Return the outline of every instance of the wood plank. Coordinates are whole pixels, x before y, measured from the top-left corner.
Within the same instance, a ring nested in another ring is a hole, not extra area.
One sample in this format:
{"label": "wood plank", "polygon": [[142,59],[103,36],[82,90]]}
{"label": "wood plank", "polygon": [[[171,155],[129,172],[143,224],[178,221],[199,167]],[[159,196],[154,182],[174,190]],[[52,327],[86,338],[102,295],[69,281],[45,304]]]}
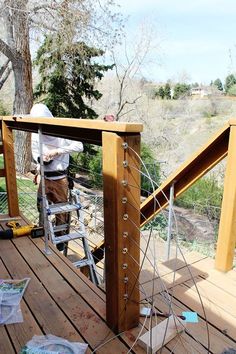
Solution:
{"label": "wood plank", "polygon": [[[51,333],[58,336],[62,336],[69,340],[83,341],[82,337],[77,332],[71,323],[63,313],[60,307],[56,306],[55,302],[46,289],[39,278],[33,273],[41,266],[35,259],[34,255],[35,253],[33,248],[28,246],[34,244],[27,238],[20,238],[25,241],[26,249],[30,249],[30,256],[32,263],[32,269],[26,262],[19,253],[10,240],[0,240],[0,255],[3,261],[7,266],[9,272],[12,278],[18,278],[30,277],[30,281],[27,290],[24,295],[24,298],[32,313],[37,320],[39,325],[45,334]],[[46,261],[43,265],[43,270],[45,274],[50,266]],[[19,239],[15,242],[19,241],[21,240]]]}
{"label": "wood plank", "polygon": [[[220,330],[225,332],[230,337],[235,340],[236,317],[224,311],[223,309],[212,303],[211,304],[210,298],[207,298],[201,294],[201,298],[207,315],[208,322],[216,327]],[[197,312],[204,319],[204,312],[197,293],[193,288],[190,288],[183,284],[182,284],[175,287],[173,296],[176,298],[186,306],[193,311]]]}
{"label": "wood plank", "polygon": [[[140,326],[128,331],[124,332],[121,336],[124,341],[131,347],[134,343],[138,335],[141,328]],[[182,336],[181,334],[181,340],[184,341],[185,348],[188,348],[190,353],[191,348],[196,348],[196,352],[207,353],[207,351],[198,344],[192,340],[190,339],[188,335],[183,334]],[[175,347],[175,353],[178,354],[182,354],[182,347],[176,342],[180,340],[178,338],[177,341],[173,341],[167,345],[170,349]],[[136,344],[137,345],[134,345],[133,349],[135,353],[147,353],[143,349]],[[169,353],[169,349],[163,348],[161,353]],[[148,321],[145,327],[148,329],[149,324]],[[39,239],[33,241],[38,243]],[[57,269],[57,265],[55,262],[54,264]],[[70,282],[71,278],[68,278],[69,283]],[[55,251],[56,253],[55,247],[52,247]],[[96,311],[98,308],[96,303],[96,305]],[[65,267],[62,266],[62,271]],[[62,254],[61,256],[63,258],[64,258]]]}
{"label": "wood plank", "polygon": [[[135,354],[145,354],[148,352],[140,346],[137,342],[137,338],[143,333],[143,331],[148,329],[148,322],[145,326],[144,323],[140,323],[139,326],[136,327],[122,333],[120,336],[129,346]],[[167,348],[163,347],[162,352],[162,354],[170,354],[170,352]]]}
{"label": "wood plank", "polygon": [[[23,322],[15,324],[7,325],[6,326],[8,332],[15,349],[18,353],[25,344],[29,340],[35,335],[41,335],[43,334],[39,326],[35,320],[32,314],[23,297],[20,305],[23,317]],[[0,260],[0,273],[2,279],[12,279],[9,273],[6,269],[1,259]],[[8,345],[9,337],[7,340],[5,337],[6,344],[3,345]],[[0,351],[0,353],[9,353],[4,351]],[[4,328],[0,326],[0,329]],[[1,349],[1,343],[0,346]],[[1,242],[0,245],[1,247]]]}
{"label": "wood plank", "polygon": [[0,353],[4,354],[5,353],[10,354],[14,354],[16,353],[11,343],[5,327],[4,326],[0,326]]}
{"label": "wood plank", "polygon": [[[181,256],[181,258],[173,258],[167,261],[162,262],[162,261],[157,262],[156,267],[157,268],[159,277],[161,277],[169,274],[169,275],[174,272],[176,273],[189,266],[192,269],[199,269],[199,271],[204,273],[204,269],[198,267],[199,262],[200,262],[208,257],[199,254],[195,252],[190,252],[185,255],[183,260]],[[153,280],[153,267],[147,266],[145,265],[141,272],[140,277],[140,282],[141,284],[145,284],[145,283]],[[157,275],[156,278],[158,278]]]}
{"label": "wood plank", "polygon": [[[78,269],[62,254],[52,245],[50,245],[50,249],[52,253],[48,258],[48,260],[57,270],[62,276],[75,290],[79,292],[82,298],[89,304],[93,307],[94,301],[96,304],[96,312],[105,319],[105,300],[106,300],[104,292],[99,288],[94,285],[82,272]],[[39,239],[32,239],[32,242],[35,243],[38,248],[43,252],[44,248],[44,244],[43,240]]]}
{"label": "wood plank", "polygon": [[226,276],[226,278],[228,278],[232,280],[234,282],[236,282],[236,269],[235,268],[225,274]]}
{"label": "wood plank", "polygon": [[[235,292],[233,295],[227,292],[227,286],[225,286],[225,290],[211,283],[205,279],[199,278],[196,281],[197,287],[201,295],[205,298],[209,300],[209,303],[216,307],[221,309],[227,313],[235,317],[236,319],[236,301]],[[185,285],[189,287],[193,288],[193,290],[196,290],[192,280],[190,280],[185,282]]]}
{"label": "wood plank", "polygon": [[[140,163],[132,149],[138,152],[140,148],[140,136],[126,136],[122,138],[113,133],[103,132],[103,176],[104,198],[104,228],[106,255],[105,259],[106,275],[107,313],[107,321],[109,326],[117,333],[128,329],[137,326],[139,321],[139,292],[137,284],[137,279],[139,275],[139,248],[140,240],[139,225],[140,177],[138,172]],[[127,151],[122,144],[127,143],[129,147]],[[127,163],[127,168],[123,163]]]}
{"label": "wood plank", "polygon": [[[94,349],[102,343],[114,337],[114,334],[108,327],[101,318],[94,310],[94,307],[96,310],[96,299],[94,299],[93,307],[91,307],[83,300],[78,292],[74,290],[55,268],[51,266],[48,260],[51,257],[39,251],[30,239],[26,238],[21,238],[14,240],[14,243],[21,254],[32,269],[37,277],[58,306],[70,320],[73,325],[79,332],[86,342]],[[104,353],[111,354],[115,352],[120,353],[127,351],[127,347],[116,338],[114,338],[112,342],[112,347],[110,342],[102,346],[99,352]],[[49,316],[52,317],[54,322],[57,321],[56,316]],[[60,332],[63,333],[62,327]]]}
{"label": "wood plank", "polygon": [[143,125],[139,123],[111,122],[106,122],[102,120],[81,119],[63,118],[49,118],[21,117],[14,117],[10,116],[8,117],[0,117],[1,122],[6,124],[9,128],[37,133],[38,131],[39,124],[41,125],[43,134],[62,137],[74,140],[78,140],[87,143],[101,145],[102,141],[102,131],[116,132],[120,134],[139,133],[143,130]]}
{"label": "wood plank", "polygon": [[[51,263],[67,280],[70,285],[80,293],[83,298],[92,306],[93,306],[98,314],[106,321],[105,304],[105,300],[106,300],[104,292],[98,288],[90,281],[77,269],[68,261],[52,244],[50,248],[53,253],[48,258]],[[128,331],[121,334],[121,337],[126,344],[130,347],[133,345],[140,330],[140,326]],[[44,248],[44,242],[40,239],[34,239],[33,241],[42,251]],[[147,352],[145,351],[136,344],[134,346],[134,350],[136,354],[143,354]],[[169,353],[168,349],[164,348],[163,353]],[[95,297],[94,291],[98,292],[99,297]],[[71,272],[68,268],[64,263],[73,271],[74,275],[72,276]],[[86,288],[87,282],[90,289]],[[101,297],[102,302],[98,301]],[[78,277],[80,278],[78,282]]]}
{"label": "wood plank", "polygon": [[183,331],[185,327],[185,322],[180,319],[176,319],[172,314],[170,317],[164,320],[149,331],[145,333],[140,337],[138,341],[141,346],[145,349],[146,349],[149,354],[150,351],[150,354],[155,353],[167,343],[177,336],[178,333]]}
{"label": "wood plank", "polygon": [[54,117],[53,119],[46,117],[36,117],[38,118],[27,116],[5,116],[0,118],[2,121],[2,123],[12,122],[17,123],[28,123],[33,124],[37,126],[35,132],[38,132],[38,125],[46,126],[47,125],[54,126],[58,126],[62,128],[66,127],[79,128],[94,129],[104,131],[126,133],[134,133],[143,131],[143,126],[141,123],[123,122],[110,122],[108,123],[102,120],[82,119],[74,118],[70,118]]}
{"label": "wood plank", "polygon": [[192,279],[192,277],[196,278],[200,275],[204,276],[207,274],[204,272],[194,267],[191,266],[182,268],[175,272],[173,272],[157,278],[152,281],[147,282],[149,283],[141,284],[140,286],[140,290],[142,293],[141,299],[150,298],[150,295],[151,296],[164,291],[167,289],[171,289],[180,284]]}
{"label": "wood plank", "polygon": [[[166,344],[165,348],[169,350],[172,353],[179,354],[183,354],[183,350],[186,353],[194,353],[209,354],[209,353],[205,347],[198,341],[197,341],[193,338],[189,334],[187,330],[185,330],[180,335],[180,333],[173,339],[168,343]],[[157,316],[155,316],[151,318],[153,319],[147,319],[143,318],[142,323],[144,324],[145,321],[145,326],[144,326],[146,330],[150,330],[150,328],[163,321],[163,317]],[[169,313],[169,308],[165,312]]]}
{"label": "wood plank", "polygon": [[[199,270],[205,272],[200,276],[204,277],[207,282],[209,282],[209,286],[214,285],[225,292],[232,295],[233,296],[235,296],[236,288],[236,274],[235,270],[232,270],[226,273],[223,273],[215,269],[214,268],[214,260],[209,258],[206,258],[201,260],[201,261],[197,263],[197,266]],[[234,276],[235,273],[235,278]]]}
{"label": "wood plank", "polygon": [[236,172],[235,168],[236,154],[236,126],[231,126],[230,130],[228,152],[224,184],[223,201],[222,199],[221,214],[219,228],[215,261],[215,265],[218,270],[225,272],[233,268],[233,264],[234,254],[236,243],[236,222],[235,224],[236,216]]}
{"label": "wood plank", "polygon": [[[214,326],[213,327],[209,322],[208,326],[210,341],[210,351],[214,353],[221,353],[227,348],[235,348],[236,346],[235,342],[227,337],[223,332],[219,330]],[[188,323],[186,332],[196,341],[200,342],[206,349],[208,346],[207,327],[204,319],[198,316],[199,322],[197,323]],[[172,308],[176,315],[181,315],[183,311],[192,311],[182,303],[177,300],[176,298],[172,297]],[[154,300],[159,310],[165,312],[169,312],[169,307],[162,295],[157,295]]]}
{"label": "wood plank", "polygon": [[4,161],[6,178],[6,182],[8,202],[8,210],[10,217],[19,216],[19,209],[17,189],[16,176],[15,164],[14,151],[14,141],[13,137],[12,130],[8,128],[6,124],[2,121],[2,135],[4,151]]}

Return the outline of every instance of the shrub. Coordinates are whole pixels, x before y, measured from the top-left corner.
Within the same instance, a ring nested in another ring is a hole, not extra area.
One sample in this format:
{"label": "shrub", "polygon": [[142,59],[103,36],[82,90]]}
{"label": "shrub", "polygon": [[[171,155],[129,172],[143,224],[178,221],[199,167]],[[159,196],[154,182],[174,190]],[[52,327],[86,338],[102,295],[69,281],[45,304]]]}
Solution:
{"label": "shrub", "polygon": [[102,188],[102,150],[100,147],[95,155],[90,157],[89,164],[89,176],[91,180],[94,187]]}
{"label": "shrub", "polygon": [[168,221],[166,217],[163,213],[160,213],[143,227],[142,229],[145,230],[153,230],[158,231],[160,237],[165,240],[167,239],[167,235],[166,228],[167,230]]}
{"label": "shrub", "polygon": [[223,187],[220,187],[215,177],[213,176],[209,177],[203,178],[198,181],[176,200],[175,205],[185,208],[190,209],[194,208],[197,213],[208,216],[209,220],[219,220],[220,216],[220,211],[223,193]]}
{"label": "shrub", "polygon": [[236,84],[233,85],[228,89],[227,94],[231,96],[236,96]]}
{"label": "shrub", "polygon": [[7,109],[5,108],[3,103],[1,99],[0,101],[0,115],[9,115],[9,113]]}
{"label": "shrub", "polygon": [[[141,158],[146,168],[141,164],[141,172],[142,170],[141,179],[141,194],[145,196],[153,192],[152,183],[149,178],[147,174],[147,169],[149,174],[152,180],[153,179],[154,183],[159,184],[160,178],[160,170],[159,163],[155,159],[151,150],[144,142],[141,146]],[[102,187],[102,150],[100,147],[95,155],[89,157],[89,176],[91,180],[94,187]],[[157,187],[154,185],[155,190]]]}
{"label": "shrub", "polygon": [[[143,162],[143,164],[141,164],[141,195],[146,196],[153,192],[153,186],[155,191],[160,182],[160,167],[159,163],[155,160],[153,153],[151,149],[147,144],[143,143],[142,142],[141,149],[141,158]],[[155,183],[152,183],[152,179],[153,181]]]}

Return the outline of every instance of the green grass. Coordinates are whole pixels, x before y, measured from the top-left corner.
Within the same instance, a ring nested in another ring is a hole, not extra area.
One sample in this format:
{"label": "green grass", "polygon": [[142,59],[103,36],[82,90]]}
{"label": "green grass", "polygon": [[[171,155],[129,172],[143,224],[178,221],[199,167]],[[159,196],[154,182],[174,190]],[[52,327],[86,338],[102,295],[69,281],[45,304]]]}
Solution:
{"label": "green grass", "polygon": [[[38,215],[37,206],[36,207],[37,201],[37,191],[38,187],[34,185],[32,181],[27,179],[17,178],[17,185],[19,205],[20,209],[24,214],[30,221],[35,222],[37,219]],[[4,214],[8,213],[7,206],[7,197],[5,193],[1,195],[0,196],[0,213]],[[6,192],[6,187],[5,178],[0,178],[0,192]]]}
{"label": "green grass", "polygon": [[4,167],[4,162],[3,155],[0,155],[0,169],[3,169]]}
{"label": "green grass", "polygon": [[[31,192],[36,192],[38,188],[32,181],[27,179],[17,178],[17,184],[18,192],[30,193]],[[0,192],[6,192],[6,187],[5,178],[0,178]]]}

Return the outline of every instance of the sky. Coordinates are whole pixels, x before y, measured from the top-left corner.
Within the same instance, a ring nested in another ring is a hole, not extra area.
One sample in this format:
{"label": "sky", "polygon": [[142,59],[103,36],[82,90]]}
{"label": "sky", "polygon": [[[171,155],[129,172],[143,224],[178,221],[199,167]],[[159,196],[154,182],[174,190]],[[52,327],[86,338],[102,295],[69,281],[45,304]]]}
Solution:
{"label": "sky", "polygon": [[178,80],[184,77],[191,82],[196,82],[204,84],[208,84],[218,78],[224,83],[225,77],[230,73],[236,73],[236,0],[126,0],[116,0],[116,3],[120,5],[120,12],[126,17],[128,16],[126,27],[127,36],[134,39],[141,22],[155,27],[153,40],[157,43],[155,54],[150,52],[150,63],[142,68],[143,74],[147,79],[151,79],[155,81]]}

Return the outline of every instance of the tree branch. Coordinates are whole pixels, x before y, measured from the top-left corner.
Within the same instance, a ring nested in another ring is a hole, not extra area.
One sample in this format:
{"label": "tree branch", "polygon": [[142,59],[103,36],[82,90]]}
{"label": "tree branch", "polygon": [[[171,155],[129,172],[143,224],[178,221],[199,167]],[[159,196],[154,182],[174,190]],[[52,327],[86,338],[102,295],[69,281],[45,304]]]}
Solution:
{"label": "tree branch", "polygon": [[12,70],[12,68],[8,68],[7,71],[6,71],[4,76],[2,80],[0,80],[0,91],[1,89],[8,78]]}
{"label": "tree branch", "polygon": [[15,50],[14,50],[6,43],[0,38],[0,52],[6,56],[11,62],[15,61],[16,57],[16,53]]}
{"label": "tree branch", "polygon": [[0,79],[2,77],[7,68],[10,61],[11,60],[7,59],[6,63],[2,65],[2,67],[0,69]]}
{"label": "tree branch", "polygon": [[123,113],[121,116],[120,114],[123,109],[127,103],[128,104],[131,105],[137,103],[135,102],[143,96],[140,96],[136,98],[131,102],[127,101],[127,100],[123,102],[123,103],[120,107],[117,114],[117,118],[121,117],[123,115],[128,113],[129,112]]}

